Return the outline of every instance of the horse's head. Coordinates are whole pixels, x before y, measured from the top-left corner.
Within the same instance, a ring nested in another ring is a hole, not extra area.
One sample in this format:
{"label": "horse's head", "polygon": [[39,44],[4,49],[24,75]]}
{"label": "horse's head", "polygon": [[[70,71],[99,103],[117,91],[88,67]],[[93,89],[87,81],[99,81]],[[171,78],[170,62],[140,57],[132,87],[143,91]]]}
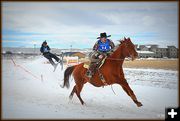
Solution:
{"label": "horse's head", "polygon": [[131,60],[135,60],[138,56],[138,53],[136,52],[135,45],[132,43],[130,38],[126,38],[128,39],[124,38],[124,40],[121,40],[120,42],[123,47],[123,52],[122,52],[125,58],[126,57],[130,57],[133,59]]}

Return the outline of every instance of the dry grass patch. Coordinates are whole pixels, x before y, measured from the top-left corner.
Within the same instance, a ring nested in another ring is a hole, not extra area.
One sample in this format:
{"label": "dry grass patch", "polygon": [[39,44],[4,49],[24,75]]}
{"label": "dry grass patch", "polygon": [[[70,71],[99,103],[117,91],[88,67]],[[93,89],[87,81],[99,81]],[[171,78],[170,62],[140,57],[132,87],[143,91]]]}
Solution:
{"label": "dry grass patch", "polygon": [[178,63],[178,59],[176,60],[141,60],[129,61],[125,61],[123,65],[123,67],[134,68],[148,68],[163,69],[174,70],[178,70],[178,65],[179,67]]}

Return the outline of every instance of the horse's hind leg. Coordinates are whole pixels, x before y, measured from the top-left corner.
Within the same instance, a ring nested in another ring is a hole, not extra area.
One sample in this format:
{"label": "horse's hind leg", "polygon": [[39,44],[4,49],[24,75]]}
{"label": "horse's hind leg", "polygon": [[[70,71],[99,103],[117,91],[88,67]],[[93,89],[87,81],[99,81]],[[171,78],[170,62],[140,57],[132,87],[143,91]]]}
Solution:
{"label": "horse's hind leg", "polygon": [[[82,99],[80,95],[80,93],[82,89],[82,87],[80,86],[79,85],[77,86],[76,84],[73,88],[72,92],[70,93],[70,95],[69,95],[69,99],[72,99],[73,96],[75,92],[81,103],[83,105],[84,104],[84,101]],[[77,91],[77,90],[79,90]],[[78,89],[77,89],[78,88]]]}
{"label": "horse's hind leg", "polygon": [[126,80],[124,80],[124,81],[120,83],[120,84],[125,92],[129,95],[134,102],[134,104],[135,102],[138,107],[142,106],[142,103],[138,101],[134,93],[130,87],[129,86]]}
{"label": "horse's hind leg", "polygon": [[[82,105],[84,104],[84,101],[82,99],[80,94],[82,90],[83,86],[85,83],[84,78],[83,80],[85,72],[85,71],[83,67],[83,66],[80,67],[75,69],[73,73],[74,78],[75,82],[76,86],[75,84],[74,91],[79,99]],[[73,91],[72,94],[73,96]]]}
{"label": "horse's hind leg", "polygon": [[76,90],[76,86],[74,86],[72,91],[69,96],[69,99],[72,99],[74,94]]}
{"label": "horse's hind leg", "polygon": [[83,106],[84,102],[81,97],[80,93],[82,89],[84,84],[79,84],[77,85],[76,83],[76,91],[75,92],[80,101]]}

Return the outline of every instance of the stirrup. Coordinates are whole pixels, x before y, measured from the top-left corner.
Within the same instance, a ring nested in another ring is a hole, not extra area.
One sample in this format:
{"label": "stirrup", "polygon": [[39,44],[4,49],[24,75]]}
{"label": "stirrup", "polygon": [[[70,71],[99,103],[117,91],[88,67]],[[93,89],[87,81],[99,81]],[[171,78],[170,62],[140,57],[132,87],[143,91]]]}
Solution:
{"label": "stirrup", "polygon": [[87,77],[92,78],[92,75],[86,75]]}
{"label": "stirrup", "polygon": [[86,73],[86,76],[90,78],[92,77],[92,73],[88,70]]}

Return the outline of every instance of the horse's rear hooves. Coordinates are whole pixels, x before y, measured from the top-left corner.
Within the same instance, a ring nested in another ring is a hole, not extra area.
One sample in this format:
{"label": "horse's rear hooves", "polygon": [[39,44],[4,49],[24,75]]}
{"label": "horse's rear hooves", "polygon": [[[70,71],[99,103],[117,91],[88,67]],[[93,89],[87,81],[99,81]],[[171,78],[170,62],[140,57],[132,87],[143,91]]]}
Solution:
{"label": "horse's rear hooves", "polygon": [[73,96],[71,94],[69,97],[69,100],[72,100]]}
{"label": "horse's rear hooves", "polygon": [[62,85],[58,85],[62,88],[64,88],[64,86]]}
{"label": "horse's rear hooves", "polygon": [[143,106],[143,104],[139,102],[138,104],[137,102],[137,107],[139,107]]}
{"label": "horse's rear hooves", "polygon": [[85,103],[83,103],[82,106],[87,106],[87,104]]}

